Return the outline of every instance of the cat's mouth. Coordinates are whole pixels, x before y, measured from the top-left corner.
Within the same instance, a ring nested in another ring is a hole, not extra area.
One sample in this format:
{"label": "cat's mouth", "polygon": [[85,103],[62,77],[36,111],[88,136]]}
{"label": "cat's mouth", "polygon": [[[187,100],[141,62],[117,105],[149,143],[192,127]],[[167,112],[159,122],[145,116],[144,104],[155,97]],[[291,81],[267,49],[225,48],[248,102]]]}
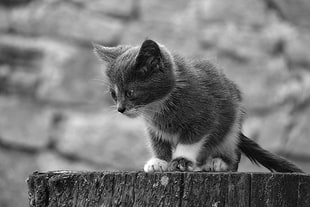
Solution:
{"label": "cat's mouth", "polygon": [[125,113],[123,114],[130,118],[135,118],[139,116],[139,114],[135,113]]}
{"label": "cat's mouth", "polygon": [[123,114],[128,117],[131,118],[135,118],[139,116],[140,115],[139,111],[133,108],[134,109],[128,110],[126,110]]}
{"label": "cat's mouth", "polygon": [[136,106],[131,108],[127,108],[124,110],[117,110],[121,113],[126,116],[130,118],[135,118],[139,116],[144,114],[144,110],[143,110],[145,107],[145,105],[138,105],[140,106]]}

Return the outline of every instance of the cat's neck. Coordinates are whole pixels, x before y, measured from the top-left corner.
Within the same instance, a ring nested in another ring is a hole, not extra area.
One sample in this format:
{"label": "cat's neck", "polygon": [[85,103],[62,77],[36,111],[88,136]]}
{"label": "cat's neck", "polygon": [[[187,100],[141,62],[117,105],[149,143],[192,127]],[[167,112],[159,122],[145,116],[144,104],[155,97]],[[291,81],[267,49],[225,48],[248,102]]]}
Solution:
{"label": "cat's neck", "polygon": [[157,100],[151,103],[146,105],[143,109],[143,114],[142,114],[146,121],[150,121],[153,120],[154,116],[162,114],[165,110],[167,106],[167,104],[171,95],[171,93],[168,94],[168,95],[163,98],[159,100]]}
{"label": "cat's neck", "polygon": [[173,100],[175,96],[173,95],[176,93],[182,93],[181,91],[189,84],[186,80],[182,75],[179,69],[177,64],[174,63],[175,83],[174,87],[171,91],[171,92],[161,99],[155,101],[151,103],[146,105],[143,110],[143,116],[145,120],[149,122],[153,120],[155,115],[156,116],[169,116],[169,114],[173,113],[177,113],[177,107],[171,107],[175,104]]}

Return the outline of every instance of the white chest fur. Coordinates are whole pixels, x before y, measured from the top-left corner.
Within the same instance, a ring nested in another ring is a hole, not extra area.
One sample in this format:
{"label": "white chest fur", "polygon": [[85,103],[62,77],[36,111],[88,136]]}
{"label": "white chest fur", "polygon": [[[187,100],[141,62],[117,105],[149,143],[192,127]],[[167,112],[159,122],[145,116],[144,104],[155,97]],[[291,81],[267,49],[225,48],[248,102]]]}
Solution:
{"label": "white chest fur", "polygon": [[173,153],[172,158],[173,159],[180,157],[186,158],[194,163],[196,163],[196,161],[200,151],[202,150],[205,140],[203,137],[201,140],[195,143],[191,144],[181,144],[179,143],[176,147],[176,148]]}
{"label": "white chest fur", "polygon": [[149,130],[151,130],[154,134],[155,132],[155,134],[157,138],[170,143],[173,149],[176,147],[179,141],[179,135],[175,133],[175,134],[165,132],[161,130],[160,130],[154,126],[149,124],[147,125]]}
{"label": "white chest fur", "polygon": [[181,157],[185,158],[195,163],[198,155],[205,141],[205,139],[201,139],[200,141],[193,144],[183,144],[179,143],[179,135],[177,134],[173,134],[162,131],[152,125],[148,125],[148,129],[152,131],[156,136],[159,139],[166,141],[170,143],[172,147],[172,159],[176,158]]}

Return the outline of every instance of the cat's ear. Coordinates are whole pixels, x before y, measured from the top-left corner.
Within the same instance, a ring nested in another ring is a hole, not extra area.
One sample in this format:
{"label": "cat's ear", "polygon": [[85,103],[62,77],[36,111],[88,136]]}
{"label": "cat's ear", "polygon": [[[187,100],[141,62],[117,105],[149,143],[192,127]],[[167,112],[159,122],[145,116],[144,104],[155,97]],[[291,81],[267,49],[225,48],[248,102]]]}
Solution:
{"label": "cat's ear", "polygon": [[143,42],[138,55],[136,59],[136,66],[138,70],[141,70],[145,72],[147,71],[151,71],[160,69],[161,60],[162,56],[161,51],[159,46],[155,41],[151,40],[148,39]]}
{"label": "cat's ear", "polygon": [[106,62],[111,62],[115,60],[115,59],[126,51],[131,47],[129,46],[125,46],[123,45],[115,47],[107,47],[97,44],[93,43],[94,51],[97,56],[102,60]]}

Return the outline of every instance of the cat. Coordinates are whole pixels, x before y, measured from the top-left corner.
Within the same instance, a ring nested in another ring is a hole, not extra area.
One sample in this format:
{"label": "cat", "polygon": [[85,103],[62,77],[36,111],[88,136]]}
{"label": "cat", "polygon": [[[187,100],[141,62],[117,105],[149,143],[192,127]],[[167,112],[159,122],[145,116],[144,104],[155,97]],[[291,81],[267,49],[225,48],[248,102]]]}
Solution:
{"label": "cat", "polygon": [[154,156],[144,165],[144,172],[165,171],[237,171],[241,153],[245,154],[253,163],[262,165],[271,171],[286,172],[303,172],[298,167],[282,158],[263,149],[256,143],[244,135],[241,131],[244,114],[243,110],[241,93],[236,84],[227,78],[223,72],[206,60],[188,60],[176,54],[172,54],[166,47],[148,38],[139,46],[122,45],[115,47],[105,47],[94,43],[94,50],[97,56],[107,64],[106,74],[109,81],[111,95],[117,106],[117,110],[121,113],[132,118],[140,116],[145,120]]}

